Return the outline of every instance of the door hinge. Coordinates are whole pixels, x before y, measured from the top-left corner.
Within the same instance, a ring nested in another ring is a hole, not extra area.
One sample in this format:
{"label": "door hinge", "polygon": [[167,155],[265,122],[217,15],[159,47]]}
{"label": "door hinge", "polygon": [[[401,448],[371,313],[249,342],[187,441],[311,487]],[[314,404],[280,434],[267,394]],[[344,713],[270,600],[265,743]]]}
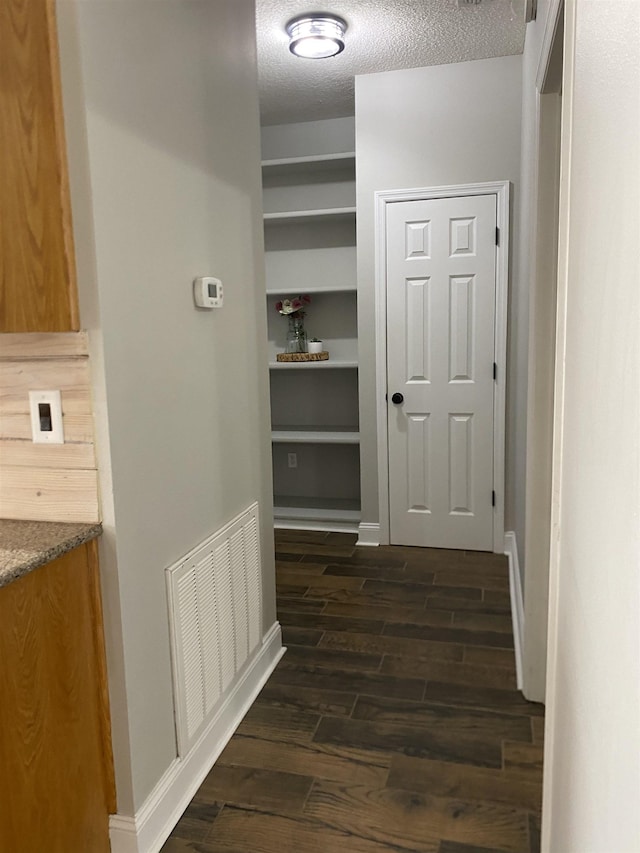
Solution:
{"label": "door hinge", "polygon": [[495,242],[496,246],[500,246],[500,231],[499,227],[496,227],[495,232]]}
{"label": "door hinge", "polygon": [[492,490],[492,507],[495,507],[496,503],[496,495],[495,490]]}
{"label": "door hinge", "polygon": [[388,401],[388,393],[386,393],[385,396],[385,401],[389,402]]}
{"label": "door hinge", "polygon": [[496,381],[497,379],[497,363],[494,362],[493,365],[493,380]]}

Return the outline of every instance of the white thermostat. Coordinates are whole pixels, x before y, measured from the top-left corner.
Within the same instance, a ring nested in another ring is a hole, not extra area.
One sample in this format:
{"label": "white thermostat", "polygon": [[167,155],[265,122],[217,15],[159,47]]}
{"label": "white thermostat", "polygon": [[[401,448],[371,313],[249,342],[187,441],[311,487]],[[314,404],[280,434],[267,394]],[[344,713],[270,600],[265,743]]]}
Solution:
{"label": "white thermostat", "polygon": [[201,277],[195,279],[193,283],[194,299],[196,306],[208,309],[215,308],[223,306],[223,288],[222,283],[219,279],[211,277]]}

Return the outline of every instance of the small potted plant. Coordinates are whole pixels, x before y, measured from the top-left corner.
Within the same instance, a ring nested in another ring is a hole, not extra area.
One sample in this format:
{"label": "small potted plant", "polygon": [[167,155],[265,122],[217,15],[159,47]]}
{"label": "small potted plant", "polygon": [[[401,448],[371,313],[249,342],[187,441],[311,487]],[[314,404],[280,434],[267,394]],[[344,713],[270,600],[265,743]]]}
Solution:
{"label": "small potted plant", "polygon": [[314,337],[308,341],[308,352],[313,354],[317,354],[323,352],[323,341],[319,339]]}

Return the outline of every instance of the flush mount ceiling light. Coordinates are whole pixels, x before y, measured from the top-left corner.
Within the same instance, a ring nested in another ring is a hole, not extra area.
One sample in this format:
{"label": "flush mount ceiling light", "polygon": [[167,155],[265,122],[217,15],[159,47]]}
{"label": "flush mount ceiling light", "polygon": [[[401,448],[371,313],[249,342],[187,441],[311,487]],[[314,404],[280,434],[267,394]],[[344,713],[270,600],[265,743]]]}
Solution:
{"label": "flush mount ceiling light", "polygon": [[317,59],[332,57],[342,52],[344,48],[344,37],[347,26],[345,21],[338,17],[330,14],[319,13],[305,15],[294,18],[285,26],[290,39],[289,47],[291,52],[299,57]]}

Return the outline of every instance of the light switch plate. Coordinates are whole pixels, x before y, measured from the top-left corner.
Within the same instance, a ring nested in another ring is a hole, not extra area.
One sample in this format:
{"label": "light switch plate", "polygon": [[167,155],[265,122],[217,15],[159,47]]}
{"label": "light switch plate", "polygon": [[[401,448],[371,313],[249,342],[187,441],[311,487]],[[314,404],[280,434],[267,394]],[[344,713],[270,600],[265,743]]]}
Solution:
{"label": "light switch plate", "polygon": [[[33,443],[64,444],[64,438],[61,399],[61,394],[59,390],[52,391],[29,391],[32,437]],[[48,413],[49,418],[43,417],[44,413]]]}

